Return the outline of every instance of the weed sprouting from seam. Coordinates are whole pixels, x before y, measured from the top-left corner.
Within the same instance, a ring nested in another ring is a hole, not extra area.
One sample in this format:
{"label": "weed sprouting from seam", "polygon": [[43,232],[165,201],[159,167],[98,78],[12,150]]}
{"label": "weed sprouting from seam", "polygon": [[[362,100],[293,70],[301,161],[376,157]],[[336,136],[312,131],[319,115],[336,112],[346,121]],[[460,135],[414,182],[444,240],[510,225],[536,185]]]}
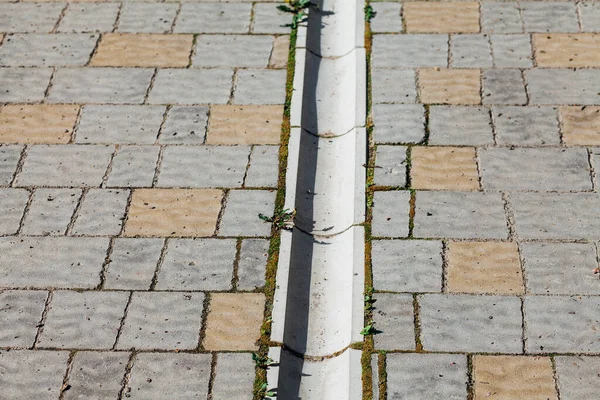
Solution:
{"label": "weed sprouting from seam", "polygon": [[373,8],[370,3],[366,3],[364,7],[365,21],[369,23],[370,23],[373,18],[375,17],[377,13],[376,12]]}
{"label": "weed sprouting from seam", "polygon": [[286,4],[282,4],[275,7],[279,10],[293,15],[291,23],[286,25],[293,29],[297,29],[298,25],[303,22],[304,22],[307,16],[306,10],[313,4],[308,0],[286,0]]}
{"label": "weed sprouting from seam", "polygon": [[265,222],[272,223],[276,229],[291,229],[293,226],[293,222],[296,212],[295,210],[291,211],[288,209],[279,209],[281,210],[276,210],[273,216],[269,217],[263,214],[259,213],[258,217]]}

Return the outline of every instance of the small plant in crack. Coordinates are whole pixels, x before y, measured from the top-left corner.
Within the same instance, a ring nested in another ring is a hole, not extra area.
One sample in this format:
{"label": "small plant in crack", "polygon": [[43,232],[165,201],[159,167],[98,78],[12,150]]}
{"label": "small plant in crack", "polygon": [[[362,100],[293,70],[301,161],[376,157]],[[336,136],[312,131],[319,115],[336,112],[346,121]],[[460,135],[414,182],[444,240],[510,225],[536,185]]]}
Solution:
{"label": "small plant in crack", "polygon": [[373,18],[376,16],[376,12],[370,4],[368,4],[364,6],[365,20],[367,22],[371,22],[372,18]]}
{"label": "small plant in crack", "polygon": [[252,358],[258,368],[265,368],[272,364],[274,362],[271,358],[267,357],[268,356],[263,357],[255,353],[252,353]]}
{"label": "small plant in crack", "polygon": [[275,397],[275,391],[271,390],[272,391],[268,390],[268,385],[266,382],[262,384],[260,389],[259,392],[261,398],[264,399],[271,398]]}
{"label": "small plant in crack", "polygon": [[296,29],[301,22],[304,22],[306,15],[307,17],[306,10],[313,4],[308,0],[286,0],[286,4],[277,5],[277,9],[284,12],[290,13],[293,15],[291,24],[287,24],[286,26],[291,26],[292,29]]}
{"label": "small plant in crack", "polygon": [[360,332],[360,334],[364,336],[376,333],[375,325],[374,321],[371,320]]}
{"label": "small plant in crack", "polygon": [[258,217],[265,222],[273,223],[277,229],[291,229],[293,226],[293,220],[296,214],[296,211],[290,211],[289,209],[280,210],[275,212],[275,213],[271,218],[261,213],[258,214]]}

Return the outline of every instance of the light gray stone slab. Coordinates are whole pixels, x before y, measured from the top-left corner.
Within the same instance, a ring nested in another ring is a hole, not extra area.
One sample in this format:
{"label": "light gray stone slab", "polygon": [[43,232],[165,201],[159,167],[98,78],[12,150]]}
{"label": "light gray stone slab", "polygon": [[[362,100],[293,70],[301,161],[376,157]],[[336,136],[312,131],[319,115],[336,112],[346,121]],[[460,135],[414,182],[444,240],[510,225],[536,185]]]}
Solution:
{"label": "light gray stone slab", "polygon": [[70,222],[81,195],[81,189],[37,189],[34,193],[29,209],[24,221],[22,233],[26,235],[64,235]]}
{"label": "light gray stone slab", "polygon": [[600,357],[572,356],[557,356],[555,358],[558,387],[562,400],[592,399],[596,397],[598,392],[598,386],[600,383],[600,376],[597,371],[600,371]]}
{"label": "light gray stone slab", "polygon": [[127,203],[130,193],[128,190],[110,189],[90,189],[84,197],[79,213],[74,225],[73,230],[73,235],[86,235],[103,236],[116,235],[120,233],[125,214]]}
{"label": "light gray stone slab", "polygon": [[406,168],[406,146],[385,146],[379,145],[376,150],[376,157],[374,173],[374,181],[376,185],[393,186],[398,186],[402,187],[406,185],[406,177],[407,173]]}
{"label": "light gray stone slab", "polygon": [[485,1],[481,3],[481,26],[483,32],[500,33],[518,33],[523,31],[523,26],[520,14],[518,3],[514,2]]}
{"label": "light gray stone slab", "polygon": [[196,40],[196,45],[192,63],[193,67],[246,67],[263,68],[267,67],[272,49],[274,37],[270,36],[234,35],[199,35]]}
{"label": "light gray stone slab", "polygon": [[279,146],[254,146],[251,153],[250,162],[246,175],[245,183],[245,187],[277,187],[279,168]]}
{"label": "light gray stone slab", "polygon": [[248,33],[250,24],[251,4],[217,3],[207,3],[203,4],[191,3],[184,3],[181,8],[174,30],[175,33]]}
{"label": "light gray stone slab", "polygon": [[461,34],[459,35],[453,35],[450,42],[451,62],[453,68],[488,68],[493,66],[492,54],[489,37],[485,34]]}
{"label": "light gray stone slab", "polygon": [[71,399],[102,399],[117,398],[122,385],[122,382],[129,357],[129,354],[124,352],[100,352],[80,351],[75,354],[73,365],[69,377],[69,390],[64,391],[64,398],[68,400]]}
{"label": "light gray stone slab", "polygon": [[600,104],[600,70],[596,69],[532,69],[524,72],[525,77],[528,87],[531,104],[549,105],[560,104],[580,104],[585,105],[596,104]]}
{"label": "light gray stone slab", "polygon": [[253,387],[255,376],[255,366],[249,353],[218,353],[214,380],[212,390],[212,399],[217,400],[242,399],[250,399],[253,395]]}
{"label": "light gray stone slab", "polygon": [[121,146],[117,151],[113,159],[111,170],[108,177],[107,184],[108,187],[150,187],[152,184],[160,149],[159,146]]}
{"label": "light gray stone slab", "polygon": [[238,264],[238,277],[237,288],[240,290],[252,290],[264,286],[265,282],[265,275],[269,249],[269,241],[262,239],[246,239],[242,241],[240,253],[240,258]]}
{"label": "light gray stone slab", "polygon": [[44,291],[36,291],[8,290],[0,293],[0,346],[7,347],[28,347],[33,346],[38,329],[38,324],[41,320],[44,309],[45,303],[48,293]]}
{"label": "light gray stone slab", "polygon": [[258,215],[262,214],[269,217],[273,215],[275,196],[275,192],[263,190],[233,190],[229,192],[224,212],[218,232],[218,236],[269,236],[271,231],[271,224],[260,219]]}
{"label": "light gray stone slab", "polygon": [[425,124],[424,109],[422,105],[414,104],[405,105],[399,104],[375,104],[372,111],[375,125],[374,128],[374,138],[376,143],[418,143],[422,141],[425,135]]}
{"label": "light gray stone slab", "polygon": [[149,238],[116,238],[114,242],[112,253],[107,267],[106,278],[104,287],[108,289],[139,290],[146,290],[150,287],[160,256],[163,245],[163,239]]}
{"label": "light gray stone slab", "polygon": [[373,211],[372,232],[373,236],[380,237],[407,237],[409,232],[410,195],[410,191],[387,191],[385,192],[375,192],[373,202]]}
{"label": "light gray stone slab", "polygon": [[19,229],[21,220],[30,195],[30,194],[27,190],[21,189],[3,188],[5,189],[0,189],[0,211],[2,215],[2,219],[0,219],[0,235],[11,235],[16,234]]}
{"label": "light gray stone slab", "polygon": [[285,83],[287,74],[287,70],[245,69],[237,71],[235,90],[233,100],[233,104],[283,104],[285,101]]}
{"label": "light gray stone slab", "polygon": [[375,352],[371,357],[371,362],[372,384],[372,400],[380,400],[380,392],[379,387],[381,383],[381,378],[379,372],[379,368],[378,363],[379,355]]}
{"label": "light gray stone slab", "polygon": [[391,70],[373,69],[372,74],[372,95],[374,104],[381,103],[415,103],[417,98],[415,71],[411,70],[395,69]]}
{"label": "light gray stone slab", "polygon": [[76,3],[70,4],[65,13],[58,28],[58,32],[112,32],[119,10],[119,3]]}
{"label": "light gray stone slab", "polygon": [[493,144],[493,135],[491,121],[488,109],[484,107],[458,106],[430,106],[429,122],[430,130],[429,145],[482,145]]}
{"label": "light gray stone slab", "polygon": [[402,67],[411,68],[434,67],[447,67],[448,63],[448,36],[440,34],[413,34],[409,35],[374,35],[373,42],[372,64],[374,68],[393,68]]}
{"label": "light gray stone slab", "polygon": [[522,76],[520,70],[514,69],[495,69],[491,70],[484,70],[482,79],[483,89],[483,93],[482,100],[483,104],[502,104],[523,105],[527,103],[527,97]]}
{"label": "light gray stone slab", "polygon": [[169,33],[177,12],[178,4],[174,3],[133,3],[127,2],[123,4],[120,14],[117,31],[129,33]]}
{"label": "light gray stone slab", "polygon": [[378,2],[371,5],[376,15],[372,19],[370,25],[372,32],[377,33],[381,32],[394,33],[402,32],[403,28],[401,14],[401,3],[383,2]]}
{"label": "light gray stone slab", "polygon": [[557,108],[551,107],[529,106],[525,107],[515,106],[493,106],[492,111],[497,143],[501,145],[556,145],[560,143],[560,138]]}
{"label": "light gray stone slab", "polygon": [[5,66],[43,67],[54,66],[84,66],[88,61],[98,39],[98,35],[72,34],[17,34],[6,37],[0,49],[0,65]]}
{"label": "light gray stone slab", "polygon": [[154,84],[147,101],[151,104],[224,104],[229,100],[232,82],[232,70],[226,69],[209,69],[205,70],[193,69],[160,69],[157,74]]}
{"label": "light gray stone slab", "polygon": [[52,68],[23,68],[9,67],[0,69],[0,82],[2,82],[2,90],[0,90],[0,102],[7,103],[27,103],[38,102],[44,99],[45,93],[49,83],[52,72]]}
{"label": "light gray stone slab", "polygon": [[8,33],[21,32],[38,32],[49,33],[55,27],[65,3],[3,3],[0,12],[0,31]]}
{"label": "light gray stone slab", "polygon": [[542,2],[527,1],[519,3],[520,5],[524,26],[526,32],[578,32],[578,25],[576,9],[576,4],[573,2],[552,2],[548,1]]}
{"label": "light gray stone slab", "polygon": [[290,13],[283,12],[277,9],[275,4],[261,3],[256,3],[254,9],[252,31],[254,33],[270,33],[285,34],[290,33],[292,18]]}
{"label": "light gray stone slab", "polygon": [[373,337],[375,348],[378,350],[414,350],[416,345],[415,339],[413,305],[413,297],[409,294],[400,294],[378,293],[372,297],[376,300],[373,304],[373,318],[375,330]]}
{"label": "light gray stone slab", "polygon": [[208,107],[200,106],[174,106],[168,111],[164,126],[159,137],[159,143],[164,144],[200,144],[204,143],[208,118]]}
{"label": "light gray stone slab", "polygon": [[592,1],[587,1],[579,4],[579,13],[583,32],[596,32],[600,31],[600,3]]}
{"label": "light gray stone slab", "polygon": [[22,146],[18,145],[0,145],[0,186],[8,186],[12,180],[15,172],[17,168],[18,162],[20,158],[22,150]]}
{"label": "light gray stone slab", "polygon": [[490,37],[491,42],[494,67],[499,68],[530,68],[533,66],[532,59],[532,53],[530,37],[529,35],[521,34],[505,35],[493,34]]}

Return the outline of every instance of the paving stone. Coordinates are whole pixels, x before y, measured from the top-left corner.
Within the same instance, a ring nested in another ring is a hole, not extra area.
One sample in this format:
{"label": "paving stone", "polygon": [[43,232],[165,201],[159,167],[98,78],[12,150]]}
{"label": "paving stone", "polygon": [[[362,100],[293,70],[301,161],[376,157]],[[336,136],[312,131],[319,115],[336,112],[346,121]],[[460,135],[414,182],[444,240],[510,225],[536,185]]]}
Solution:
{"label": "paving stone", "polygon": [[215,230],[218,215],[221,208],[222,191],[213,189],[135,189],[133,194],[124,233],[127,236],[212,236]]}
{"label": "paving stone", "polygon": [[69,390],[64,391],[64,399],[101,398],[117,398],[121,388],[121,384],[129,358],[129,354],[122,352],[100,352],[80,351],[75,354],[72,368],[69,377]]}
{"label": "paving stone", "polygon": [[125,390],[126,396],[132,399],[157,400],[168,398],[177,399],[196,397],[201,398],[208,396],[209,379],[211,372],[211,354],[159,353],[141,353],[136,355],[136,360],[131,372],[131,378]]}
{"label": "paving stone", "polygon": [[162,144],[200,144],[204,143],[208,118],[208,107],[200,106],[175,106],[169,109],[164,125],[158,140]]}
{"label": "paving stone", "polygon": [[396,33],[402,32],[403,29],[402,25],[401,10],[401,3],[387,3],[389,2],[382,3],[378,2],[373,4],[372,7],[375,14],[374,18],[370,22],[371,31],[375,33],[381,32]]}
{"label": "paving stone", "polygon": [[6,188],[4,189],[0,189],[0,212],[4,215],[0,223],[0,235],[15,235],[19,229],[20,223],[22,217],[30,195],[27,190],[19,189]]}
{"label": "paving stone", "polygon": [[69,5],[61,21],[57,31],[60,32],[109,32],[113,31],[114,25],[118,15],[120,3],[74,3]]}
{"label": "paving stone", "polygon": [[17,165],[21,155],[22,150],[22,146],[12,145],[0,145],[0,185],[9,185],[12,179],[17,168]]}
{"label": "paving stone", "polygon": [[511,356],[491,356],[475,355],[473,359],[474,383],[475,398],[486,398],[495,399],[518,400],[525,398],[530,399],[558,399],[555,386],[552,365],[549,357]]}
{"label": "paving stone", "polygon": [[6,105],[0,108],[0,142],[9,143],[23,143],[27,144],[40,143],[69,143],[79,111],[79,106],[67,105]]}
{"label": "paving stone", "polygon": [[148,98],[148,102],[152,104],[206,104],[210,103],[221,104],[226,104],[229,98],[231,89],[232,71],[228,69],[210,69],[206,70],[188,69],[159,69],[153,87]]}
{"label": "paving stone", "polygon": [[0,80],[3,84],[3,87],[0,91],[0,102],[5,103],[27,103],[38,102],[44,99],[46,89],[47,89],[52,73],[52,69],[48,68],[19,68],[9,67],[7,68],[0,68]]}
{"label": "paving stone", "polygon": [[493,66],[489,35],[481,34],[470,35],[462,34],[460,35],[453,35],[451,39],[451,53],[452,67],[457,68],[488,68]]}
{"label": "paving stone", "polygon": [[429,126],[430,130],[429,145],[470,145],[474,146],[481,145],[493,144],[493,135],[490,117],[488,109],[483,107],[432,106],[429,111]]}
{"label": "paving stone", "polygon": [[600,104],[600,70],[594,69],[533,69],[524,72],[530,97],[530,104],[581,104],[585,105],[594,104]]}
{"label": "paving stone", "polygon": [[126,210],[127,203],[130,193],[128,190],[97,189],[90,189],[85,195],[73,228],[73,235],[99,235],[103,236],[116,235],[120,233]]}
{"label": "paving stone", "polygon": [[417,98],[415,71],[411,70],[406,70],[396,69],[394,70],[374,70],[372,76],[372,95],[374,104],[381,103],[415,103]]}
{"label": "paving stone", "polygon": [[82,68],[78,69],[58,69],[54,77],[52,87],[48,96],[48,102],[53,103],[106,103],[110,104],[131,103],[142,103],[153,73],[153,69],[139,68]]}
{"label": "paving stone", "polygon": [[178,9],[178,4],[170,3],[124,3],[120,13],[117,31],[121,32],[136,33],[168,33],[170,30]]}
{"label": "paving stone", "polygon": [[245,183],[244,187],[277,187],[278,182],[279,146],[255,146],[252,150],[250,161],[250,164],[246,173]]}
{"label": "paving stone", "polygon": [[537,66],[542,67],[576,68],[585,67],[600,67],[600,52],[598,48],[600,45],[600,36],[595,34],[582,33],[576,34],[564,34],[554,33],[552,34],[536,34],[532,35],[533,44],[535,49],[535,57]]}
{"label": "paving stone", "polygon": [[600,107],[595,107],[568,106],[564,107],[560,107],[560,115],[562,122],[562,138],[565,144],[570,145],[600,145]]}
{"label": "paving stone", "polygon": [[196,4],[190,3],[183,3],[174,30],[175,33],[248,33],[250,24],[251,4],[215,3]]}
{"label": "paving stone", "polygon": [[23,223],[22,233],[26,235],[64,235],[70,222],[80,197],[81,197],[81,189],[36,189],[33,196],[29,209]]}
{"label": "paving stone", "polygon": [[387,354],[386,358],[387,376],[387,392],[391,399],[421,400],[425,398],[432,399],[448,399],[457,400],[467,398],[467,360],[465,355],[451,354]]}
{"label": "paving stone", "polygon": [[156,268],[159,260],[163,243],[163,239],[139,238],[118,238],[115,239],[113,248],[106,274],[105,288],[110,289],[124,289],[122,290],[135,289],[144,290],[149,288]]}
{"label": "paving stone", "polygon": [[598,370],[600,369],[600,357],[571,356],[555,356],[558,386],[562,400],[571,400],[593,398],[597,395],[597,390],[599,382]]}
{"label": "paving stone", "polygon": [[201,35],[197,37],[195,51],[192,60],[193,67],[249,67],[262,68],[267,67],[273,44],[273,36],[228,35]]}
{"label": "paving stone", "polygon": [[113,159],[111,170],[108,177],[107,184],[108,187],[148,187],[152,186],[153,179],[160,148],[157,146],[122,146],[117,151]]}
{"label": "paving stone", "polygon": [[376,333],[373,337],[375,348],[379,350],[415,350],[415,339],[413,307],[413,297],[409,294],[400,294],[378,293],[374,296],[375,302],[373,308],[373,320],[375,325]]}
{"label": "paving stone", "polygon": [[526,107],[512,106],[493,106],[492,111],[497,143],[501,145],[556,145],[560,143],[560,138],[557,109],[553,107],[540,107],[530,106]]}
{"label": "paving stone", "polygon": [[193,349],[197,347],[201,327],[204,296],[202,293],[187,293],[165,292],[158,293],[134,292],[132,298],[118,343],[118,349],[162,349],[166,350],[181,349]]}
{"label": "paving stone", "polygon": [[453,3],[433,2],[422,2],[403,3],[403,14],[405,21],[407,32],[411,33],[415,32],[428,33],[442,33],[479,32],[479,7],[478,3],[472,2],[457,2]]}
{"label": "paving stone", "polygon": [[281,33],[285,34],[290,32],[291,17],[289,13],[283,12],[277,9],[273,4],[261,3],[256,3],[254,7],[252,33]]}
{"label": "paving stone", "polygon": [[233,99],[233,104],[283,104],[285,100],[285,84],[287,73],[285,70],[275,70],[245,69],[237,71],[236,82],[236,86]]}
{"label": "paving stone", "polygon": [[523,105],[527,103],[527,99],[521,71],[516,69],[496,69],[494,70],[485,70],[482,77],[483,87],[483,104],[504,104]]}
{"label": "paving stone", "polygon": [[596,2],[590,1],[586,1],[578,4],[582,30],[584,32],[596,32],[600,31],[600,4]]}
{"label": "paving stone", "polygon": [[265,304],[265,296],[261,293],[212,293],[210,300],[203,345],[204,349],[212,351],[225,350],[233,351],[242,350],[258,350],[256,343],[260,336],[260,328],[262,324]]}
{"label": "paving stone", "polygon": [[3,390],[3,397],[8,400],[27,398],[39,400],[53,400],[58,398],[66,369],[69,355],[68,351],[42,351],[20,350],[12,350],[0,352],[0,368],[3,372],[0,376],[0,386]]}
{"label": "paving stone", "polygon": [[426,238],[447,238],[506,239],[508,234],[507,225],[502,199],[500,193],[456,192],[433,192],[421,191],[416,194],[416,206],[414,224],[414,236]]}
{"label": "paving stone", "polygon": [[410,192],[406,191],[388,191],[386,192],[375,192],[373,203],[373,222],[372,235],[378,237],[407,237],[409,232],[409,211]]}
{"label": "paving stone", "polygon": [[273,49],[269,61],[269,68],[287,68],[289,52],[290,44],[290,37],[286,35],[287,36],[280,36],[276,37],[273,43]]}
{"label": "paving stone", "polygon": [[375,353],[373,353],[371,357],[371,363],[372,385],[372,400],[380,400],[380,387],[382,379],[380,375],[379,367],[378,362],[379,364],[379,358],[382,357]]}
{"label": "paving stone", "polygon": [[481,3],[481,23],[483,32],[502,33],[519,33],[523,31],[523,27],[518,3],[514,2],[503,2],[487,1]]}
{"label": "paving stone", "polygon": [[208,127],[207,144],[231,145],[238,144],[280,144],[281,128],[283,121],[283,107],[276,105],[215,105],[211,107],[210,123]]}
{"label": "paving stone", "polygon": [[542,3],[532,1],[520,2],[520,7],[524,24],[525,32],[578,32],[578,25],[576,9],[576,4],[573,2],[554,2],[546,1]]}
{"label": "paving stone", "polygon": [[522,353],[522,339],[521,302],[519,297],[456,295],[431,294],[420,296],[419,300],[421,315],[422,342],[424,350],[432,351],[512,353]]}
{"label": "paving stone", "polygon": [[530,39],[529,35],[520,34],[504,35],[493,34],[489,36],[491,42],[494,67],[499,68],[530,68],[533,66],[532,59],[532,52]]}
{"label": "paving stone", "polygon": [[479,70],[467,69],[424,69],[419,71],[419,84],[420,98],[423,103],[444,104],[481,104],[480,93],[480,74]]}
{"label": "paving stone", "polygon": [[248,399],[253,397],[253,387],[255,376],[255,366],[249,353],[218,353],[214,380],[212,390],[212,399],[216,400],[239,399]]}
{"label": "paving stone", "polygon": [[422,105],[376,104],[374,104],[372,112],[375,124],[374,129],[374,139],[376,143],[419,143],[424,139],[425,133],[425,124],[424,109]]}
{"label": "paving stone", "polygon": [[448,35],[443,35],[418,34],[414,35],[375,35],[373,38],[373,68],[406,67],[410,68],[421,67],[446,67],[448,64]]}
{"label": "paving stone", "polygon": [[0,10],[0,32],[41,32],[48,33],[52,31],[64,7],[64,3],[8,3],[2,5],[2,10]]}
{"label": "paving stone", "polygon": [[0,293],[0,345],[4,347],[29,347],[33,345],[38,330],[37,326],[41,319],[45,304],[46,299],[48,295],[46,291],[18,291],[8,290]]}
{"label": "paving stone", "polygon": [[271,225],[261,220],[257,215],[260,214],[271,216],[274,210],[275,192],[263,190],[231,190],[228,195],[224,212],[218,233],[219,236],[270,236]]}
{"label": "paving stone", "polygon": [[374,175],[374,181],[376,185],[394,186],[398,186],[402,187],[406,185],[406,146],[377,146],[376,153],[376,157]]}
{"label": "paving stone", "polygon": [[237,290],[253,290],[265,286],[265,279],[266,267],[269,250],[269,241],[261,239],[246,239],[241,242],[240,257],[238,264],[238,275]]}
{"label": "paving stone", "polygon": [[478,172],[476,160],[475,148],[445,147],[413,147],[411,153],[411,166],[410,170],[411,182],[411,187],[415,189],[446,190],[479,190]]}
{"label": "paving stone", "polygon": [[7,37],[0,48],[0,65],[5,66],[47,67],[50,66],[84,66],[88,61],[98,39],[98,35],[62,34],[16,34]]}
{"label": "paving stone", "polygon": [[125,292],[109,292],[87,291],[83,292],[69,291],[55,291],[52,299],[39,343],[39,347],[88,349],[110,349],[114,344],[128,299],[129,294]]}
{"label": "paving stone", "polygon": [[596,297],[577,297],[538,296],[525,298],[524,307],[526,334],[526,351],[530,353],[598,353],[600,349],[600,342],[598,341],[597,328],[600,321],[597,311],[600,306],[600,299]]}
{"label": "paving stone", "polygon": [[112,146],[93,145],[89,146],[57,145],[53,146],[47,145],[34,145],[29,149],[24,163],[22,172],[18,175],[16,182],[17,186],[99,186],[109,163],[112,154],[114,150]]}

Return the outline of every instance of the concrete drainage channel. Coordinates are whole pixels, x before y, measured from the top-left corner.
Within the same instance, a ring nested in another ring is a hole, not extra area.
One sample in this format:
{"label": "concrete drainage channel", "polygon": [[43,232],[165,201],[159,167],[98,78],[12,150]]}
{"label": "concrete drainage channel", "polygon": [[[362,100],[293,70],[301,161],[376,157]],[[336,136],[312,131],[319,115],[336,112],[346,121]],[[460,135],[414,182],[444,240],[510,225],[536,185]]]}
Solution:
{"label": "concrete drainage channel", "polygon": [[275,388],[278,399],[362,399],[361,364],[361,351],[352,349],[352,343],[362,342],[364,274],[364,200],[366,149],[365,115],[366,103],[366,68],[365,63],[363,1],[319,0],[312,4],[306,25],[299,27],[296,54],[296,64],[292,105],[285,208],[296,210],[295,227],[282,233],[273,309],[271,341],[282,345],[270,348],[269,357],[275,361],[267,372],[268,388]]}

